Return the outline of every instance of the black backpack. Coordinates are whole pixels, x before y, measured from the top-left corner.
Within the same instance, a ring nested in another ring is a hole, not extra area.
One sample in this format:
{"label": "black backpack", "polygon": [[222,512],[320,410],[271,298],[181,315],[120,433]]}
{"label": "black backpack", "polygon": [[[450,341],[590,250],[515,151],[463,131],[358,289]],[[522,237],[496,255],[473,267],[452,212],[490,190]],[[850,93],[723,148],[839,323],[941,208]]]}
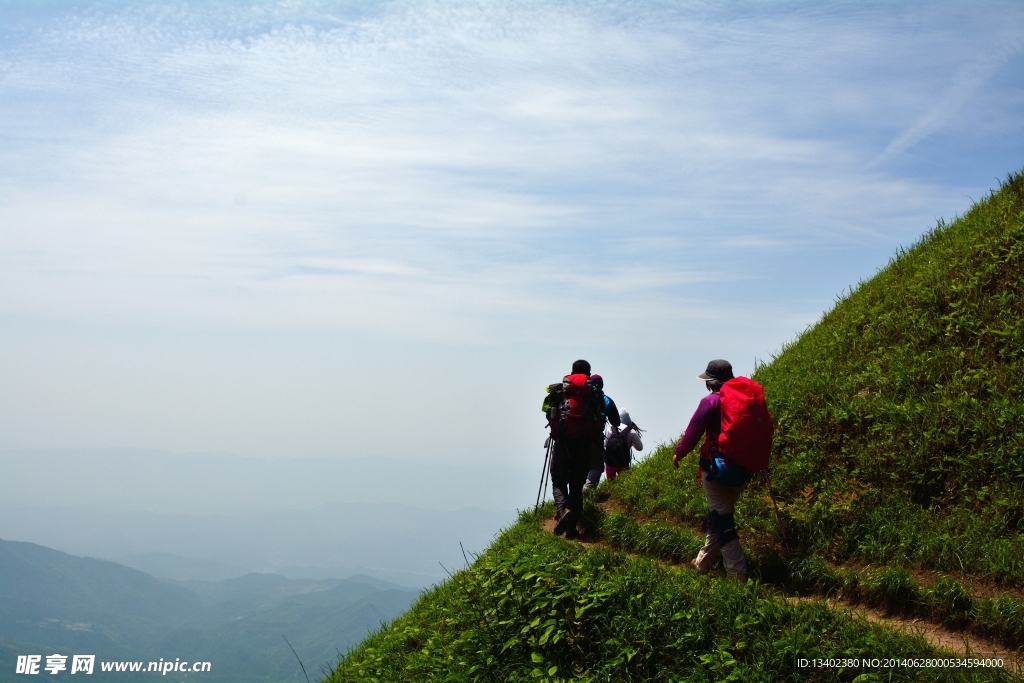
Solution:
{"label": "black backpack", "polygon": [[606,438],[605,443],[605,454],[604,459],[606,464],[612,467],[629,467],[631,463],[631,443],[630,432],[635,429],[635,424],[630,423],[623,431],[613,427],[613,433]]}

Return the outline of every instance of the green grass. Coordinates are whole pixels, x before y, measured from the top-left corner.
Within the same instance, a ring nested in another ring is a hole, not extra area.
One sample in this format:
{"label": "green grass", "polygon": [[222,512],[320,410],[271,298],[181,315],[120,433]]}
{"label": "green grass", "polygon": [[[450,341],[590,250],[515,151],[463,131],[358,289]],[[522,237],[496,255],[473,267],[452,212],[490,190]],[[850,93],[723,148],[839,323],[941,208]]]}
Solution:
{"label": "green grass", "polygon": [[1024,601],[1010,595],[993,596],[975,595],[960,581],[948,575],[938,575],[931,583],[922,583],[898,566],[871,567],[859,570],[831,567],[816,557],[792,558],[788,566],[787,586],[802,589],[806,592],[835,596],[902,614],[921,616],[954,629],[967,629],[1012,647],[1024,646]]}
{"label": "green grass", "polygon": [[[968,629],[1012,647],[1024,646],[1024,601],[1012,595],[994,597],[975,595],[960,581],[948,575],[936,575],[931,583],[921,583],[900,566],[862,567],[834,567],[816,555],[784,554],[778,544],[774,529],[760,531],[761,547],[748,551],[751,576],[786,591],[839,598],[905,615],[921,616],[954,629]],[[604,543],[625,551],[678,564],[684,564],[695,557],[704,542],[696,530],[660,520],[638,522],[632,515],[616,512],[601,514],[589,512],[590,524]],[[652,460],[630,474],[642,480],[654,463]],[[619,475],[620,487],[629,480]]]}
{"label": "green grass", "polygon": [[[774,482],[791,540],[802,553],[820,555],[837,564],[849,561],[942,570],[1009,587],[1024,587],[1024,378],[1024,176],[1014,173],[1001,188],[951,224],[941,223],[915,246],[900,253],[873,278],[847,293],[825,317],[756,372],[777,423],[773,457]],[[697,470],[692,458],[678,470],[672,470],[665,447],[632,472],[607,488],[629,513],[693,526],[706,512],[700,489],[692,483]],[[749,533],[770,535],[776,525],[762,486],[756,486],[739,501],[738,517]]]}
{"label": "green grass", "polygon": [[599,528],[601,539],[614,547],[679,564],[693,559],[703,544],[702,540],[697,538],[690,532],[670,524],[659,522],[641,524],[628,515],[620,513],[610,513],[603,518]]}
{"label": "green grass", "polygon": [[[602,549],[594,550],[553,537],[539,528],[540,515],[524,514],[519,523],[501,535],[486,553],[446,583],[425,594],[407,614],[383,628],[346,656],[327,680],[331,683],[398,681],[856,681],[995,681],[1011,679],[1002,669],[896,668],[879,671],[868,669],[817,669],[797,666],[799,658],[936,657],[936,652],[918,637],[894,632],[818,603],[791,604],[766,587],[672,570],[659,562]],[[861,675],[882,673],[884,679]]]}
{"label": "green grass", "polygon": [[1012,174],[1001,188],[950,224],[941,223],[913,247],[898,254],[883,270],[841,299],[823,319],[756,372],[777,422],[773,468],[778,491],[788,503],[794,534],[805,548],[838,561],[856,557],[871,562],[953,570],[1012,586],[1024,586],[1024,366],[1024,174]]}

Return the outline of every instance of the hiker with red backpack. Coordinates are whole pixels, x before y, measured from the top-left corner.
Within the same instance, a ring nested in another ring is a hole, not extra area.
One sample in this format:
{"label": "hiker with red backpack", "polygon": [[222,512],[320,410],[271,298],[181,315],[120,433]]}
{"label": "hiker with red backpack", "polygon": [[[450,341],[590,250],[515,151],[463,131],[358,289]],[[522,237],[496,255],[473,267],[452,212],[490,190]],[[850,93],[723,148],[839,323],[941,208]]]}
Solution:
{"label": "hiker with red backpack", "polygon": [[701,400],[674,452],[673,465],[677,467],[680,460],[694,449],[702,436],[704,440],[700,450],[698,482],[702,484],[709,509],[705,544],[692,564],[701,573],[709,572],[720,554],[727,574],[743,581],[747,579],[746,560],[735,529],[734,512],[736,502],[754,473],[767,468],[774,425],[765,403],[763,389],[759,384],[745,377],[734,377],[731,364],[724,359],[709,361],[705,372],[696,377],[705,381],[709,394]]}
{"label": "hiker with red backpack", "polygon": [[[604,393],[598,383],[591,381],[590,364],[584,360],[578,360],[573,363],[571,374],[564,377],[561,383],[549,385],[543,408],[547,415],[551,436],[554,440],[551,453],[550,468],[552,492],[556,507],[556,534],[565,534],[566,538],[578,537],[577,524],[581,516],[583,507],[583,486],[586,479],[595,442],[601,438],[604,421]],[[617,413],[613,422],[618,423]]]}

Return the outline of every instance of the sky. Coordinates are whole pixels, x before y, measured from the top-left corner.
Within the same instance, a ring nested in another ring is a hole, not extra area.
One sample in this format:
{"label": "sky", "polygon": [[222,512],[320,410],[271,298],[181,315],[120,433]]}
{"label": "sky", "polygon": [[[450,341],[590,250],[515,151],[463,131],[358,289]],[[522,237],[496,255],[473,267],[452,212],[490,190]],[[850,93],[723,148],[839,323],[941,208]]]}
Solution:
{"label": "sky", "polygon": [[841,295],[943,219],[953,219],[1024,164],[1024,6],[1017,2],[951,3],[362,2],[194,3],[0,2],[0,449],[127,448],[226,453],[269,459],[391,457],[422,463],[541,465],[543,388],[586,357],[654,444],[677,438],[705,389],[695,377],[712,358],[729,358],[739,373],[748,373],[818,319]]}

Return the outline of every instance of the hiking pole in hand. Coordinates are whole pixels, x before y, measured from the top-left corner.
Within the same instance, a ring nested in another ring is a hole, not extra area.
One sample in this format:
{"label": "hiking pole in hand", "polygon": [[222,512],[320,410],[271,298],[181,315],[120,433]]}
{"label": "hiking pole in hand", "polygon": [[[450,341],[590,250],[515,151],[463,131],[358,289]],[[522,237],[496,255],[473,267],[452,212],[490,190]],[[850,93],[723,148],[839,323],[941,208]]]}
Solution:
{"label": "hiking pole in hand", "polygon": [[771,500],[776,514],[781,536],[785,550],[790,553],[790,548],[786,537],[781,515],[778,508],[776,499],[772,489],[768,468],[764,468],[763,472]]}
{"label": "hiking pole in hand", "polygon": [[548,436],[544,444],[546,450],[541,479],[538,488],[537,500],[535,506],[535,513],[541,501],[541,490],[543,486],[545,498],[546,496],[546,480],[548,468],[548,462],[550,455],[552,438]]}

